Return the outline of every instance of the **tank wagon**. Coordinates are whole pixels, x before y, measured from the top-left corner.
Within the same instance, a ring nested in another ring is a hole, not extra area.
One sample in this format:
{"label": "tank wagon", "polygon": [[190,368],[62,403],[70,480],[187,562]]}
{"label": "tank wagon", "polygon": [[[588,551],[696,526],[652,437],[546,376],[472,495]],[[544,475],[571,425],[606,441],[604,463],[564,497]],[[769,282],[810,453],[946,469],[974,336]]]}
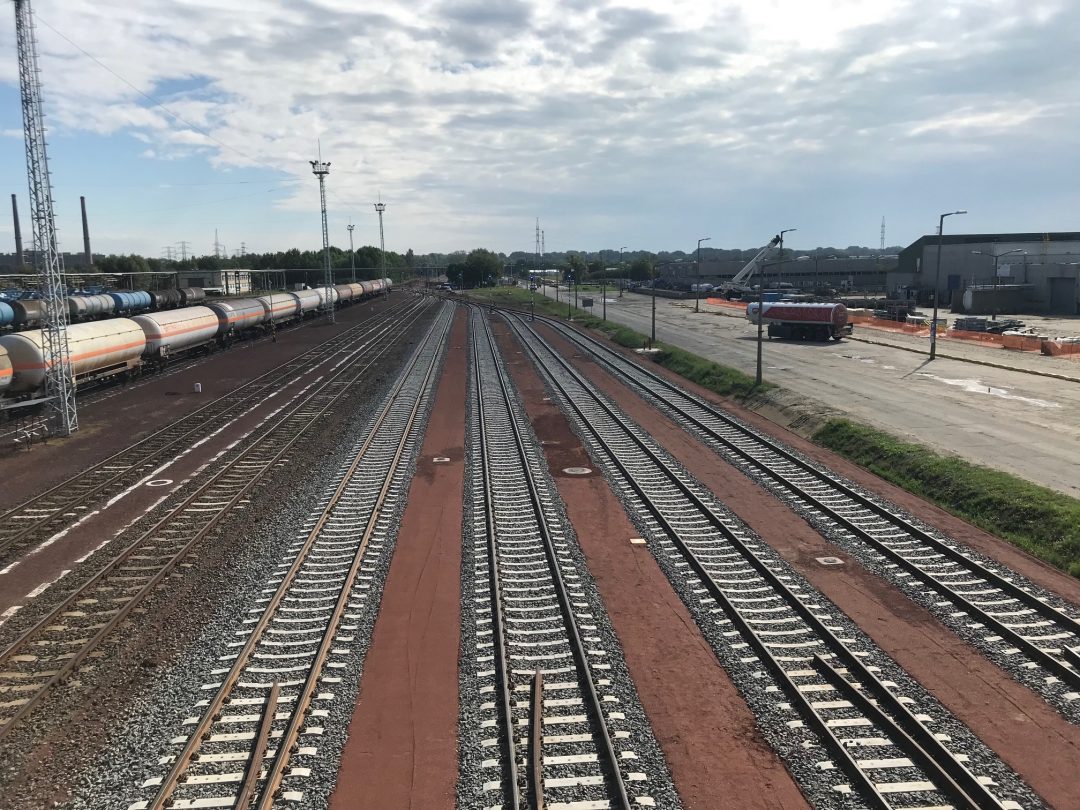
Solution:
{"label": "tank wagon", "polygon": [[182,288],[177,291],[180,297],[180,302],[182,306],[191,306],[200,303],[206,299],[206,292],[201,288]]}
{"label": "tank wagon", "polygon": [[218,313],[206,306],[192,306],[170,311],[137,315],[130,319],[145,334],[145,353],[147,358],[163,367],[168,358],[195,348],[214,344],[221,328]]}
{"label": "tank wagon", "polygon": [[11,361],[6,348],[0,344],[0,396],[2,396],[10,385],[12,380],[13,373]]}
{"label": "tank wagon", "polygon": [[[147,339],[139,326],[128,319],[112,319],[107,321],[70,325],[67,330],[69,354],[76,383],[124,373],[130,374],[138,371]],[[44,384],[46,370],[41,329],[0,335],[0,345],[6,352],[12,366],[8,393],[27,393],[39,390]]]}
{"label": "tank wagon", "polygon": [[10,305],[4,301],[0,301],[0,327],[10,326],[14,321],[14,311]]}
{"label": "tank wagon", "polygon": [[117,313],[126,313],[144,310],[151,308],[153,302],[150,294],[144,291],[120,291],[108,293],[115,303],[114,311]]}
{"label": "tank wagon", "polygon": [[224,341],[229,340],[233,334],[257,327],[269,320],[270,314],[269,304],[257,299],[228,299],[218,301],[208,302],[206,307],[214,312],[218,317],[219,325],[218,338]]}
{"label": "tank wagon", "polygon": [[763,310],[761,319],[766,324],[769,337],[817,340],[840,340],[843,336],[852,334],[852,326],[848,321],[846,305],[838,303],[802,303],[778,301],[774,302],[752,303],[747,306],[746,317],[751,323],[759,323],[759,308]]}

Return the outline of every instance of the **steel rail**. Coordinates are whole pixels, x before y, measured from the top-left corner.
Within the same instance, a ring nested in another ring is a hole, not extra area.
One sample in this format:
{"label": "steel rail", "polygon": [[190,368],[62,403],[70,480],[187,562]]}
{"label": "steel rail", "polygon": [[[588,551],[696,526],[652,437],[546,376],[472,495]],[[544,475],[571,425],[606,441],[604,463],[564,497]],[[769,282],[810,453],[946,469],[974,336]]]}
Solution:
{"label": "steel rail", "polygon": [[[345,331],[302,354],[271,369],[164,428],[149,435],[61,483],[0,514],[0,528],[10,525],[18,514],[35,508],[52,497],[91,479],[94,475],[119,462],[127,464],[125,468],[95,484],[87,492],[79,492],[75,499],[65,501],[11,535],[0,537],[0,554],[4,553],[57,517],[88,501],[107,487],[131,475],[134,470],[149,464],[204,430],[208,421],[232,412],[241,413],[246,405],[259,400],[265,389],[286,376],[290,369],[309,363],[313,356],[326,355],[319,364],[330,361],[338,348],[356,337],[374,331],[414,304],[403,303]],[[148,454],[126,462],[124,457],[137,452],[142,448],[148,448]],[[154,442],[167,439],[165,444],[155,447]],[[169,436],[179,428],[182,432],[176,436]]]}
{"label": "steel rail", "polygon": [[[1072,650],[1063,644],[1062,660],[1038,646],[1038,637],[1033,641],[1025,637],[887,545],[831,506],[710,427],[685,409],[636,382],[606,356],[612,356],[625,363],[630,363],[617,353],[568,327],[542,319],[582,348],[593,353],[614,373],[665,404],[698,429],[752,466],[792,492],[893,563],[930,585],[973,614],[981,621],[1065,683],[1080,689],[1080,667]],[[965,568],[1035,612],[1080,639],[1080,622],[1026,589],[938,539],[819,468],[803,460],[779,445],[738,423],[707,402],[685,391],[656,373],[634,364],[633,368],[658,386],[691,403],[807,474],[835,490],[953,562]]]}
{"label": "steel rail", "polygon": [[246,810],[250,805],[260,774],[263,761],[266,755],[273,723],[275,719],[280,691],[280,682],[274,681],[264,707],[255,739],[255,743],[252,749],[246,766],[242,785],[234,806],[238,810]]}
{"label": "steel rail", "polygon": [[[66,658],[61,666],[0,728],[0,742],[4,739],[16,725],[36,708],[44,697],[67,678],[131,613],[134,608],[152,594],[165,577],[187,556],[193,547],[209,533],[294,446],[317,422],[320,417],[349,390],[350,383],[336,394],[293,436],[274,455],[214,516],[162,564],[158,571],[74,652]],[[266,441],[270,439],[276,430],[310,403],[311,399],[334,383],[337,377],[351,373],[356,380],[390,348],[391,343],[384,343],[363,367],[342,366],[334,376],[326,380],[304,401],[297,403],[236,457],[194,491],[191,495],[126,547],[93,576],[5,648],[0,655],[0,661],[7,660],[30,643],[45,629],[52,625],[69,609],[131,557],[145,542],[187,509]],[[400,333],[413,322],[399,321],[396,325]]]}
{"label": "steel rail", "polygon": [[530,464],[520,426],[513,416],[513,400],[488,321],[480,315],[483,329],[487,339],[506,406],[511,415],[514,438],[536,518],[551,576],[562,612],[567,633],[589,707],[592,712],[600,734],[603,755],[607,758],[618,807],[622,810],[633,810],[619,764],[619,759],[605,721],[602,704],[593,682],[585,648],[573,618],[574,612],[561,571],[550,530],[544,517],[535,476]]}
{"label": "steel rail", "polygon": [[532,693],[530,743],[530,758],[531,768],[528,780],[533,797],[534,810],[544,810],[545,806],[544,800],[543,763],[542,743],[543,737],[543,673],[538,670],[534,673]]}
{"label": "steel rail", "polygon": [[[490,463],[486,449],[488,445],[486,421],[483,417],[483,395],[479,351],[470,329],[470,340],[472,350],[474,374],[473,378],[478,405],[478,425],[480,437],[480,454],[483,482],[486,539],[488,555],[489,593],[492,609],[494,660],[500,691],[500,703],[504,724],[502,731],[503,743],[506,749],[510,805],[508,810],[521,810],[521,793],[519,782],[517,745],[513,724],[511,705],[512,688],[506,664],[508,658],[502,608],[502,600],[495,521],[495,511],[491,483]],[[542,798],[542,782],[539,786]]]}
{"label": "steel rail", "polygon": [[[172,796],[203,742],[226,700],[239,681],[267,627],[289,591],[334,508],[338,504],[365,456],[375,441],[380,428],[387,420],[412,370],[419,361],[419,354],[414,354],[409,366],[403,371],[368,433],[286,573],[263,611],[214,696],[207,703],[200,721],[190,731],[189,737],[149,807],[153,810],[162,810],[170,805]],[[344,609],[348,602],[351,590],[392,480],[392,475],[387,475],[337,599],[334,609],[300,695],[296,698],[287,730],[279,740],[275,757],[254,807],[262,808],[271,804],[289,757],[300,722],[305,714]],[[439,358],[436,352],[432,358],[421,392],[413,406],[408,423],[397,447],[391,470],[398,466],[426,388]],[[428,339],[439,321],[435,321],[424,340]]]}
{"label": "steel rail", "polygon": [[[678,528],[672,525],[559,380],[514,320],[506,315],[520,342],[547,373],[549,378],[595,442],[602,449],[660,526],[667,537],[680,551],[692,569],[782,687],[833,753],[847,773],[860,784],[865,798],[884,810],[892,806],[858,764],[848,749],[835,736],[757,633],[743,617],[697,555],[684,541]],[[630,430],[605,401],[597,395],[577,371],[551,348],[535,330],[523,325],[533,337],[614,423],[622,426],[624,435],[717,531],[721,534],[804,621],[848,669],[860,673],[861,682],[870,688],[878,702],[888,706],[894,717],[906,710],[898,697],[867,670],[858,658],[764,562],[734,534],[635,432]],[[1002,807],[1001,803],[930,733],[935,747],[934,757],[927,758],[929,773],[935,777],[934,786],[962,807],[977,810]],[[970,778],[966,780],[978,791],[974,796],[953,777],[962,769]]]}

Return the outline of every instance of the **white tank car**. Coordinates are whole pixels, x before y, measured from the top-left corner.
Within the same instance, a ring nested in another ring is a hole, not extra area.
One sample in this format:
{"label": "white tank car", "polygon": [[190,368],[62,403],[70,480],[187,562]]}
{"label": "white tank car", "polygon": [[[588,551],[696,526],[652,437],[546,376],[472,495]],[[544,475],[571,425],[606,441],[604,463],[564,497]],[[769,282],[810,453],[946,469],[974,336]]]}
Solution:
{"label": "white tank car", "polygon": [[[67,330],[69,355],[76,380],[113,375],[138,366],[146,344],[146,338],[141,327],[129,319],[117,318],[109,320],[70,325]],[[46,365],[43,353],[41,329],[0,336],[0,344],[7,352],[13,372],[8,391],[14,393],[33,391],[41,387],[44,382]]]}
{"label": "white tank car", "polygon": [[13,374],[11,361],[6,349],[0,344],[0,395],[2,395],[11,384]]}
{"label": "white tank car", "polygon": [[301,315],[316,309],[321,305],[322,297],[317,290],[303,290],[293,293],[299,301]]}
{"label": "white tank car", "polygon": [[138,315],[131,318],[145,333],[147,354],[164,358],[183,350],[207,343],[215,339],[220,327],[218,316],[214,311],[204,306],[192,306],[169,311]]}
{"label": "white tank car", "polygon": [[[325,305],[325,288],[320,287],[315,290],[318,294],[320,305],[321,306]],[[331,295],[331,305],[336,304],[339,300],[339,293],[335,288],[331,287],[330,291]]]}
{"label": "white tank car", "polygon": [[257,326],[268,319],[268,307],[262,302],[256,299],[231,299],[209,302],[205,306],[215,312],[219,320],[219,336]]}
{"label": "white tank car", "polygon": [[254,299],[262,303],[269,317],[272,312],[274,322],[295,317],[301,313],[299,300],[296,294],[291,292],[276,293],[272,296],[268,295],[258,296]]}

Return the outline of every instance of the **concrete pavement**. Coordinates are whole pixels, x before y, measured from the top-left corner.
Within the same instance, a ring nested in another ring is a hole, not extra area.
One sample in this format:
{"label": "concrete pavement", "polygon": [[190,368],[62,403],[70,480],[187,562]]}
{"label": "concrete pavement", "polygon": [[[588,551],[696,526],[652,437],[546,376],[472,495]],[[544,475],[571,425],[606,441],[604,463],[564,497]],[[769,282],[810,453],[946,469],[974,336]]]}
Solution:
{"label": "concrete pavement", "polygon": [[[847,340],[826,343],[765,340],[763,377],[787,390],[801,411],[840,412],[856,420],[978,464],[1002,470],[1080,498],[1080,383],[968,362],[982,358],[1027,365],[1038,358],[1002,357],[1002,350],[939,342],[939,352],[966,359],[930,358],[905,348],[918,348],[919,339],[856,329],[856,334],[881,342],[870,343]],[[701,313],[694,313],[692,301],[656,299],[657,339],[753,375],[756,361],[756,328],[743,318],[711,310],[703,304]],[[649,334],[651,297],[628,292],[620,299],[616,293],[608,295],[608,319]],[[1080,363],[1065,360],[1039,364],[1068,375],[1080,378]],[[599,299],[592,311],[600,315]]]}

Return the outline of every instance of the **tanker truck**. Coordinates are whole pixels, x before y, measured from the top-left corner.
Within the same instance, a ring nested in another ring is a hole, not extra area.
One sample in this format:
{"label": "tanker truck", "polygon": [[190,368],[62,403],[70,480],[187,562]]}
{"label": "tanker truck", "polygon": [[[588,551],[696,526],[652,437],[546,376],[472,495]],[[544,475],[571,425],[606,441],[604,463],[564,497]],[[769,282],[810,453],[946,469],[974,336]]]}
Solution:
{"label": "tanker truck", "polygon": [[778,301],[777,302],[751,303],[747,306],[746,317],[752,323],[758,323],[758,308],[764,309],[762,321],[766,324],[769,337],[815,340],[840,340],[843,336],[852,334],[852,325],[848,323],[847,308],[842,303],[802,303]]}

